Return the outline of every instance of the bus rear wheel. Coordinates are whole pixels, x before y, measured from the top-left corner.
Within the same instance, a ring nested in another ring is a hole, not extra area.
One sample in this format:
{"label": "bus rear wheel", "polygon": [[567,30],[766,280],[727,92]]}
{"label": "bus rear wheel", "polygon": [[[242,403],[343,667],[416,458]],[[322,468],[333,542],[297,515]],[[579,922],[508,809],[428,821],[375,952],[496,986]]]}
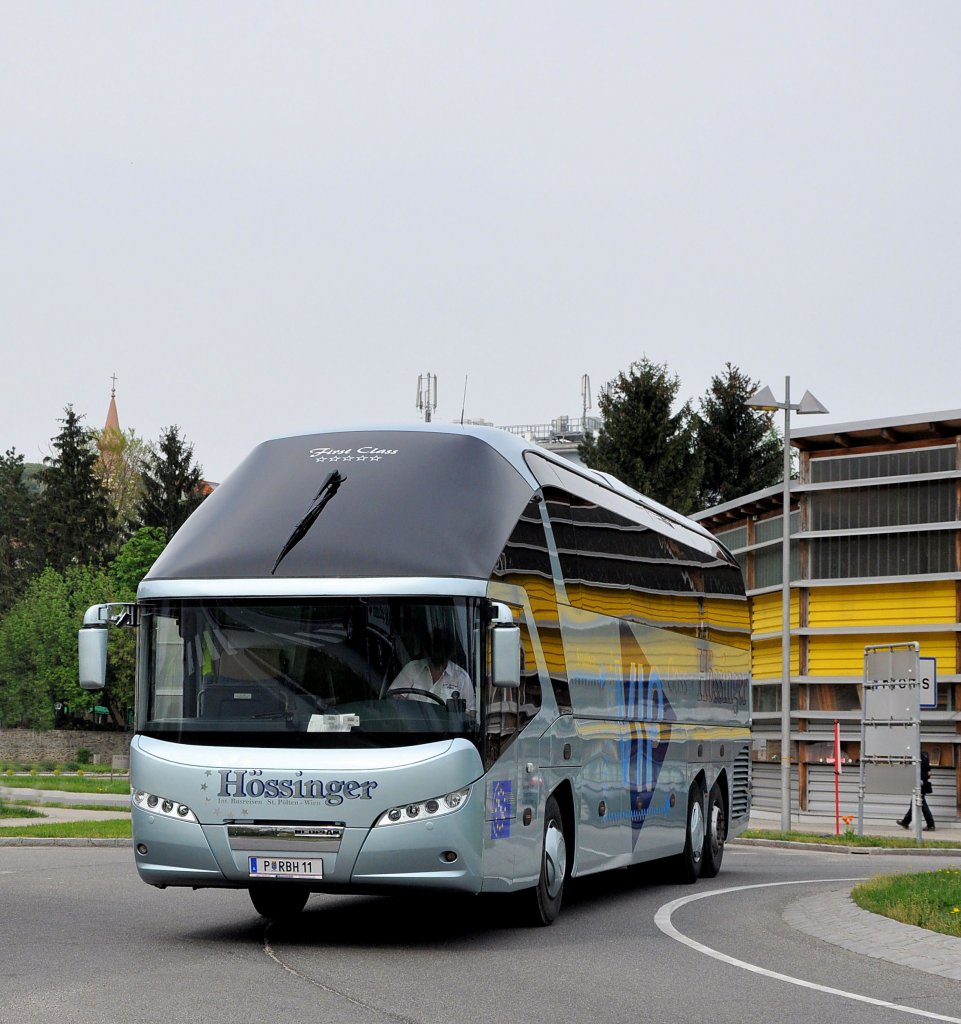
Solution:
{"label": "bus rear wheel", "polygon": [[716,782],[712,787],[708,798],[702,863],[700,877],[711,878],[716,876],[720,870],[724,852],[724,844],[726,836],[725,811],[724,802],[720,786]]}
{"label": "bus rear wheel", "polygon": [[537,884],[529,897],[532,903],[530,916],[532,924],[542,926],[550,925],[557,917],[560,912],[567,873],[567,844],[559,802],[552,795],[546,802],[540,871]]}
{"label": "bus rear wheel", "polygon": [[267,883],[250,885],[249,890],[250,900],[258,914],[271,921],[278,921],[295,917],[301,913],[310,894],[309,889],[299,885],[291,885],[280,882],[275,884]]}

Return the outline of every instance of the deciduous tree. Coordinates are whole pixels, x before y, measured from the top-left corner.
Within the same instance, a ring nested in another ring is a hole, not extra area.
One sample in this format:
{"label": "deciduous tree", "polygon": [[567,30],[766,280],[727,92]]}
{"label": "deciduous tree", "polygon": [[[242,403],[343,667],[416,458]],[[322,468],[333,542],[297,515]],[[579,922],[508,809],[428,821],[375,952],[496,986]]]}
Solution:
{"label": "deciduous tree", "polygon": [[[156,527],[141,527],[123,546],[108,570],[112,600],[120,602],[134,601],[139,584],[167,543],[163,531]],[[107,686],[104,692],[104,700],[117,724],[124,724],[134,705],[134,694],[136,651],[136,629],[120,628],[110,631]]]}
{"label": "deciduous tree", "polygon": [[39,729],[52,727],[57,703],[73,708],[86,709],[101,698],[83,691],[79,685],[77,633],[87,607],[109,599],[106,570],[85,566],[69,566],[63,574],[49,566],[30,582],[23,596],[0,621],[0,718],[4,725],[21,725]]}
{"label": "deciduous tree", "polygon": [[135,601],[138,586],[166,545],[166,536],[159,527],[141,527],[123,546],[109,568],[108,572],[114,599],[118,601]]}
{"label": "deciduous tree", "polygon": [[119,539],[129,537],[137,522],[139,506],[143,490],[143,473],[148,450],[145,442],[131,428],[123,432],[109,427],[93,434],[100,455],[96,463],[96,472],[108,497],[112,511],[113,527]]}

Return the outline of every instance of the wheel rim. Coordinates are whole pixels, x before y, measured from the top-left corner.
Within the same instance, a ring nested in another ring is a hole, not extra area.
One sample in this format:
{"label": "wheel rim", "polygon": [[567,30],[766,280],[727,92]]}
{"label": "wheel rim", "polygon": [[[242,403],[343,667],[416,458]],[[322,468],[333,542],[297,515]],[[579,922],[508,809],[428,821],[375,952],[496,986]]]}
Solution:
{"label": "wheel rim", "polygon": [[556,898],[562,888],[566,870],[566,842],[562,831],[553,819],[548,824],[545,834],[544,847],[545,881],[547,892],[551,899]]}
{"label": "wheel rim", "polygon": [[700,860],[701,852],[703,848],[705,835],[705,824],[700,801],[696,801],[692,803],[689,823],[691,842],[691,850],[694,861]]}

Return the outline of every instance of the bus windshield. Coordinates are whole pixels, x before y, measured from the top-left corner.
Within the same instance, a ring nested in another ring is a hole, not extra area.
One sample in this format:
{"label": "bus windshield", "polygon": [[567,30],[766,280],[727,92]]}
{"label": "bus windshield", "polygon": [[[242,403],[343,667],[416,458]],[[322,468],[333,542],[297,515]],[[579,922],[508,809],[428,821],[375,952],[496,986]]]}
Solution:
{"label": "bus windshield", "polygon": [[481,602],[475,599],[447,598],[356,598],[304,600],[192,600],[146,602],[142,605],[137,731],[147,736],[199,745],[288,747],[396,746],[456,737],[476,740],[480,733],[480,690],[484,677]]}

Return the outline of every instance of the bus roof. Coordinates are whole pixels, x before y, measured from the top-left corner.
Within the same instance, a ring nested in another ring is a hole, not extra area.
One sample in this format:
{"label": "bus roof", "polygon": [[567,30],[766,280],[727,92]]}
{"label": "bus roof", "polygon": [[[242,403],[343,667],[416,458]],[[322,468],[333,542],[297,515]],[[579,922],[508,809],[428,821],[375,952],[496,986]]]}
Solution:
{"label": "bus roof", "polygon": [[703,527],[650,500],[609,475],[579,467],[516,435],[492,427],[434,423],[392,426],[346,427],[274,438],[256,447],[183,525],[151,569],[146,580],[440,577],[486,580],[538,483],[524,457],[532,451],[703,537],[711,537]]}

